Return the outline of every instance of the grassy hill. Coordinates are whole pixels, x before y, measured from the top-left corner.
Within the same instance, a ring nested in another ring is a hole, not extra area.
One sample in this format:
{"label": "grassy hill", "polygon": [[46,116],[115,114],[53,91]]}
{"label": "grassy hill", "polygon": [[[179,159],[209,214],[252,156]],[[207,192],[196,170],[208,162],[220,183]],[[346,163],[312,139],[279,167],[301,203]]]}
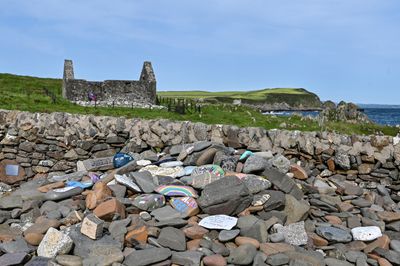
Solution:
{"label": "grassy hill", "polygon": [[232,103],[236,99],[240,99],[243,103],[247,104],[260,105],[265,104],[286,103],[292,107],[302,107],[317,108],[321,107],[321,101],[317,95],[304,89],[290,88],[275,88],[273,89],[266,89],[251,91],[229,91],[219,92],[197,91],[162,91],[158,92],[158,95],[164,97],[173,97],[197,99],[203,99],[208,102],[221,103]]}
{"label": "grassy hill", "polygon": [[[395,135],[399,130],[395,128],[375,125],[367,125],[339,123],[327,123],[322,127],[315,121],[298,117],[281,117],[267,116],[263,115],[252,108],[233,106],[229,104],[215,104],[203,106],[201,113],[188,113],[183,115],[165,110],[159,110],[132,108],[83,107],[69,102],[61,97],[61,91],[62,79],[57,79],[41,78],[8,74],[0,74],[0,109],[17,110],[36,112],[65,112],[83,114],[105,115],[110,116],[124,116],[128,118],[134,118],[155,119],[162,118],[174,120],[201,122],[208,124],[229,124],[243,127],[247,126],[258,127],[262,127],[267,129],[278,128],[283,128],[292,130],[313,131],[327,130],[350,134],[372,134],[378,132],[382,132],[388,135]],[[266,91],[262,90],[248,93],[244,92],[231,92],[229,97],[247,97],[255,99],[261,99]],[[284,89],[269,90],[268,95],[278,94],[283,92],[295,95],[304,95],[301,90]],[[207,92],[203,92],[189,91],[184,93],[190,98],[195,94],[211,95]],[[174,97],[172,93],[177,92],[162,92],[159,94]],[[225,94],[221,93],[223,97],[227,96],[228,91]],[[55,95],[53,100],[49,94]]]}

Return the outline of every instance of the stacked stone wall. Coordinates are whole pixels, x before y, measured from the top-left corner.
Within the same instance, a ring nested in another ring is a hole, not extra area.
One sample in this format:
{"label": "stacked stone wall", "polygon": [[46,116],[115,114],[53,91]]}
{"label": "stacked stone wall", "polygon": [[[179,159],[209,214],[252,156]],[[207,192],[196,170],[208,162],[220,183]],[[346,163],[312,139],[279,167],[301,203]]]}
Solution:
{"label": "stacked stone wall", "polygon": [[212,125],[183,121],[128,119],[121,117],[113,117],[59,113],[34,113],[2,110],[0,114],[0,161],[9,160],[17,163],[23,168],[26,174],[25,179],[39,175],[54,172],[71,172],[76,171],[77,161],[86,159],[113,156],[117,151],[132,152],[140,152],[150,148],[158,152],[168,149],[172,146],[200,141],[211,141],[224,144],[237,149],[246,149],[254,151],[269,151],[282,154],[288,157],[297,157],[309,164],[321,164],[329,166],[332,172],[358,176],[379,182],[383,180],[397,180],[399,176],[400,154],[400,145],[397,138],[386,136],[349,136],[326,132],[319,133],[278,130],[266,130],[262,128],[243,128],[227,125]]}

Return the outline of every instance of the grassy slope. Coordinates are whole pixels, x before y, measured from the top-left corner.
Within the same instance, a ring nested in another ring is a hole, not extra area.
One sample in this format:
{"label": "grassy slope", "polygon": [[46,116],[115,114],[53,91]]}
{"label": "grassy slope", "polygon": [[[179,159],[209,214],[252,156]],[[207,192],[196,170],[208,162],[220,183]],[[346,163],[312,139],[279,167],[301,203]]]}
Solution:
{"label": "grassy slope", "polygon": [[[266,116],[250,108],[221,104],[204,106],[201,114],[196,113],[181,115],[163,110],[136,109],[126,108],[102,108],[84,107],[73,104],[61,98],[61,85],[62,81],[59,79],[46,79],[6,74],[0,74],[0,109],[18,110],[34,112],[63,112],[100,115],[133,117],[149,119],[166,118],[165,119],[199,122],[210,124],[229,124],[241,126],[249,126],[262,127],[268,129],[279,128],[283,122],[287,124],[287,129],[309,131],[330,130],[348,134],[372,134],[378,131],[381,131],[389,135],[394,135],[398,132],[396,128],[367,125],[354,125],[343,123],[328,123],[321,129],[315,121],[305,120],[298,117],[278,117]],[[43,93],[43,87],[57,95],[57,100],[55,104],[52,103],[50,98]],[[186,92],[189,94],[194,92]]]}
{"label": "grassy slope", "polygon": [[311,93],[304,89],[288,88],[276,88],[272,89],[267,89],[251,91],[230,91],[218,92],[196,91],[170,91],[158,92],[158,96],[171,97],[190,98],[197,99],[201,98],[210,102],[231,103],[235,99],[241,99],[243,103],[261,105],[266,103],[269,104],[280,103],[284,102],[293,107],[305,106],[308,107],[320,107],[321,103],[317,95]]}

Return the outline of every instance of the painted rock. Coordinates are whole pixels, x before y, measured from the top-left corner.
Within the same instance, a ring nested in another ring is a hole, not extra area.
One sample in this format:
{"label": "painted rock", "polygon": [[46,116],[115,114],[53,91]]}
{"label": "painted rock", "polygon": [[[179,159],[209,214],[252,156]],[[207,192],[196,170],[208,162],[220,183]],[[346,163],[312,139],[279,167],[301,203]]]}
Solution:
{"label": "painted rock", "polygon": [[61,188],[48,191],[45,195],[45,199],[47,200],[51,200],[56,201],[72,197],[73,196],[80,194],[83,190],[82,188],[78,187],[63,187],[65,188]]}
{"label": "painted rock", "polygon": [[245,161],[249,156],[253,155],[253,152],[249,151],[245,151],[240,157],[239,160],[241,161]]}
{"label": "painted rock", "polygon": [[114,167],[113,161],[113,157],[104,157],[102,158],[89,159],[82,161],[78,161],[77,163],[77,167],[78,171],[91,171],[106,170],[113,169]]}
{"label": "painted rock", "polygon": [[187,217],[196,215],[199,211],[199,209],[197,203],[195,199],[191,197],[183,197],[181,198],[172,198],[170,201],[170,202],[172,206],[173,207],[182,214],[183,217]]}
{"label": "painted rock", "polygon": [[367,241],[371,241],[376,239],[382,236],[382,234],[380,228],[376,226],[367,226],[365,227],[356,227],[352,229],[351,230],[352,235],[354,240]]}
{"label": "painted rock", "polygon": [[256,195],[253,197],[253,201],[251,205],[254,206],[261,206],[263,205],[270,199],[271,195],[269,194],[260,194],[262,195],[258,194],[260,195]]}
{"label": "painted rock", "polygon": [[178,177],[184,175],[184,170],[182,166],[170,167],[161,167],[154,165],[148,165],[139,170],[139,172],[144,171],[149,171],[153,176],[157,176],[158,175],[163,176]]}
{"label": "painted rock", "polygon": [[206,172],[199,175],[193,176],[193,175],[191,176],[192,180],[191,181],[191,185],[195,188],[202,189],[207,185],[221,178],[222,177],[214,174],[215,173],[207,172]]}
{"label": "painted rock", "polygon": [[157,192],[163,195],[168,196],[184,196],[197,198],[198,196],[197,192],[191,187],[187,186],[171,185],[161,185],[163,186],[159,186],[154,190]]}
{"label": "painted rock", "polygon": [[67,187],[79,187],[83,189],[89,188],[89,187],[93,186],[93,183],[90,179],[89,181],[85,181],[81,182],[77,181],[67,181],[66,183]]}
{"label": "painted rock", "polygon": [[165,168],[171,168],[181,166],[183,165],[183,162],[179,161],[168,161],[170,162],[165,162],[160,164],[160,167]]}
{"label": "painted rock", "polygon": [[141,190],[137,184],[133,181],[133,178],[129,177],[126,175],[117,175],[116,173],[115,178],[116,182],[125,186],[129,189],[136,192],[141,192]]}
{"label": "painted rock", "polygon": [[133,205],[142,210],[150,211],[163,207],[165,204],[165,198],[163,195],[155,194],[144,194],[137,196],[133,201]]}
{"label": "painted rock", "polygon": [[193,170],[192,175],[193,176],[202,175],[200,174],[207,173],[211,173],[219,177],[223,177],[225,174],[225,172],[220,166],[216,165],[208,164],[210,165],[205,165],[197,167]]}
{"label": "painted rock", "polygon": [[124,153],[118,153],[114,155],[113,160],[113,164],[115,168],[119,168],[125,165],[134,159],[131,155]]}
{"label": "painted rock", "polygon": [[212,215],[214,216],[209,216],[204,218],[200,221],[199,225],[208,229],[218,229],[231,230],[237,223],[238,219],[235,217],[233,217],[225,215]]}

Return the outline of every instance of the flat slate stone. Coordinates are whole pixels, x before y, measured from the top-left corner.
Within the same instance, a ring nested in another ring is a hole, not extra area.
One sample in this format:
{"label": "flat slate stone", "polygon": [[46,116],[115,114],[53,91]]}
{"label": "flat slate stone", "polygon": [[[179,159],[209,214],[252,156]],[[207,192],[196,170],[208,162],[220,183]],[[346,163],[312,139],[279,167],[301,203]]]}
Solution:
{"label": "flat slate stone", "polygon": [[27,266],[48,266],[49,264],[50,258],[48,258],[37,256],[39,257],[34,257],[26,264],[24,265]]}
{"label": "flat slate stone", "polygon": [[23,206],[23,201],[21,196],[16,196],[11,195],[11,196],[0,197],[0,208],[3,209],[7,209],[22,208]]}
{"label": "flat slate stone", "polygon": [[133,172],[129,174],[135,181],[135,182],[141,189],[144,193],[150,193],[154,191],[156,187],[156,184],[154,184],[153,179],[153,177],[150,172],[146,171],[143,171],[139,172]]}
{"label": "flat slate stone", "polygon": [[17,239],[14,241],[1,243],[0,246],[0,250],[6,253],[29,253],[35,249],[31,246],[29,246],[25,240],[20,238],[21,239]]}
{"label": "flat slate stone", "polygon": [[151,215],[158,221],[163,222],[161,221],[166,221],[174,219],[181,218],[181,213],[170,206],[168,205],[161,208],[156,209],[151,212]]}
{"label": "flat slate stone", "polygon": [[239,235],[240,231],[239,229],[236,229],[232,230],[224,230],[220,231],[220,232],[218,236],[219,241],[223,242],[227,242],[234,239]]}
{"label": "flat slate stone", "polygon": [[228,258],[227,259],[228,263],[231,263],[237,265],[247,265],[253,262],[253,260],[257,252],[257,250],[255,246],[250,244],[240,245],[239,247],[232,250]]}
{"label": "flat slate stone", "polygon": [[324,260],[327,266],[351,266],[354,265],[346,261],[342,260],[340,260],[332,258],[327,258]]}
{"label": "flat slate stone", "polygon": [[201,258],[202,258],[204,254],[202,252],[196,251],[185,251],[183,252],[173,252],[172,257],[171,259],[172,263],[180,265],[195,266],[200,265]]}
{"label": "flat slate stone", "polygon": [[298,201],[302,199],[304,195],[302,191],[301,190],[291,178],[275,169],[266,169],[268,170],[264,171],[262,175],[266,177],[270,182],[280,190],[286,193],[288,193],[295,197]]}
{"label": "flat slate stone", "polygon": [[9,253],[5,254],[0,257],[0,265],[4,266],[8,266],[19,265],[26,261],[27,258],[29,257],[27,253],[25,252],[20,252],[18,253]]}
{"label": "flat slate stone", "polygon": [[342,243],[346,243],[352,241],[352,237],[350,233],[344,230],[338,228],[332,227],[327,227],[323,226],[325,227],[317,227],[316,229],[316,233],[327,240]]}
{"label": "flat slate stone", "polygon": [[170,249],[166,248],[148,248],[150,249],[139,250],[135,250],[127,256],[126,257],[123,263],[124,265],[129,266],[144,266],[152,264],[163,261],[171,257],[172,253]]}
{"label": "flat slate stone", "polygon": [[158,238],[158,243],[163,246],[177,251],[185,251],[186,249],[186,239],[185,235],[183,231],[172,227],[166,227],[162,229]]}
{"label": "flat slate stone", "polygon": [[298,222],[304,219],[307,215],[309,210],[310,210],[310,206],[306,202],[302,200],[300,201],[296,199],[296,198],[289,194],[285,196],[285,207],[283,211],[287,216],[286,224],[290,224]]}
{"label": "flat slate stone", "polygon": [[268,190],[264,191],[263,190],[262,194],[267,194],[269,195],[269,199],[264,203],[263,207],[265,211],[270,211],[278,208],[285,205],[285,201],[286,201],[284,193],[280,191]]}

